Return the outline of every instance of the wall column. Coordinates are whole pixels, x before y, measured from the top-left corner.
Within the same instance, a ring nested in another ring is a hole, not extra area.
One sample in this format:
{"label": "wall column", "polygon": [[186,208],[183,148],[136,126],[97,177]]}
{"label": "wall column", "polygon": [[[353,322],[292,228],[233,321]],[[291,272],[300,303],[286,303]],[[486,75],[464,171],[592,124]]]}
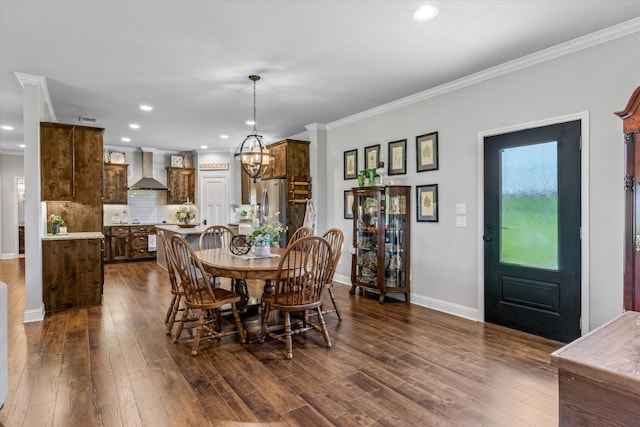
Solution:
{"label": "wall column", "polygon": [[304,127],[309,131],[310,141],[310,173],[313,178],[312,183],[312,197],[317,216],[316,223],[315,234],[322,234],[327,228],[329,206],[327,196],[327,188],[332,188],[335,184],[328,182],[327,175],[327,128],[325,124],[314,123]]}

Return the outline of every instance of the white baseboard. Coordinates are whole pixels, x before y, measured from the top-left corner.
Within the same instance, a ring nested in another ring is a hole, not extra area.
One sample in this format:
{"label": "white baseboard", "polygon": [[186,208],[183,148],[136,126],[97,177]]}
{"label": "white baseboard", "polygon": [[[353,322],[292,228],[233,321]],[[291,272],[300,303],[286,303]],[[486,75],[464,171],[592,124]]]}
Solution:
{"label": "white baseboard", "polygon": [[[425,307],[474,321],[479,321],[479,313],[477,308],[469,307],[417,294],[411,292],[411,303],[416,305]],[[343,275],[334,275],[334,283],[339,283],[347,286],[351,286],[351,278]]]}
{"label": "white baseboard", "polygon": [[25,323],[38,322],[43,320],[45,315],[45,308],[44,303],[42,303],[40,308],[38,309],[25,310],[23,319],[23,323]]}
{"label": "white baseboard", "polygon": [[20,257],[14,253],[0,253],[0,259],[14,259]]}

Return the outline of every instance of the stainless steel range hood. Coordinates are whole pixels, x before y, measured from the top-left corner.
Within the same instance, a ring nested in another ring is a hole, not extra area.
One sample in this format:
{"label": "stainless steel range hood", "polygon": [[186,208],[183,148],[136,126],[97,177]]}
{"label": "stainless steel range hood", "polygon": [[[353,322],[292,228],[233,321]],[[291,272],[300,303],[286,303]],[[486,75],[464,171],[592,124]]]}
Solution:
{"label": "stainless steel range hood", "polygon": [[167,191],[168,189],[165,185],[160,182],[153,177],[153,153],[146,151],[142,151],[142,178],[138,181],[129,187],[129,189],[134,190],[158,190]]}

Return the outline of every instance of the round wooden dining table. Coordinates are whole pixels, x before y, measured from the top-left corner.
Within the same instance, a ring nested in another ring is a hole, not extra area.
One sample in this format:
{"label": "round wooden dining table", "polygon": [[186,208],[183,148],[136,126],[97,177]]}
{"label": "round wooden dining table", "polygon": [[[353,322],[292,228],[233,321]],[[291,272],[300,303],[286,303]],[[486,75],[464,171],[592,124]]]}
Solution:
{"label": "round wooden dining table", "polygon": [[271,248],[272,257],[258,258],[251,254],[243,255],[234,255],[226,248],[218,248],[194,251],[205,269],[214,276],[223,277],[244,281],[252,279],[265,280],[264,295],[273,295],[274,289],[274,281],[276,278],[281,256],[286,252],[286,248]]}

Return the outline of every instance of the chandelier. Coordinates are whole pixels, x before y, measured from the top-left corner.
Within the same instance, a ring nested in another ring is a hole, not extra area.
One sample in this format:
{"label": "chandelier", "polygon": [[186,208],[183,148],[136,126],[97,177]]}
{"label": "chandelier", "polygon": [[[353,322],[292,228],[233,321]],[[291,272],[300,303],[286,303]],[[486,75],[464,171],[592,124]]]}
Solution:
{"label": "chandelier", "polygon": [[249,79],[253,81],[253,130],[251,134],[247,136],[236,150],[234,156],[235,158],[239,159],[243,171],[255,182],[257,178],[263,175],[270,162],[273,157],[269,152],[264,143],[262,136],[257,134],[256,121],[256,82],[261,77],[257,75],[250,75]]}

